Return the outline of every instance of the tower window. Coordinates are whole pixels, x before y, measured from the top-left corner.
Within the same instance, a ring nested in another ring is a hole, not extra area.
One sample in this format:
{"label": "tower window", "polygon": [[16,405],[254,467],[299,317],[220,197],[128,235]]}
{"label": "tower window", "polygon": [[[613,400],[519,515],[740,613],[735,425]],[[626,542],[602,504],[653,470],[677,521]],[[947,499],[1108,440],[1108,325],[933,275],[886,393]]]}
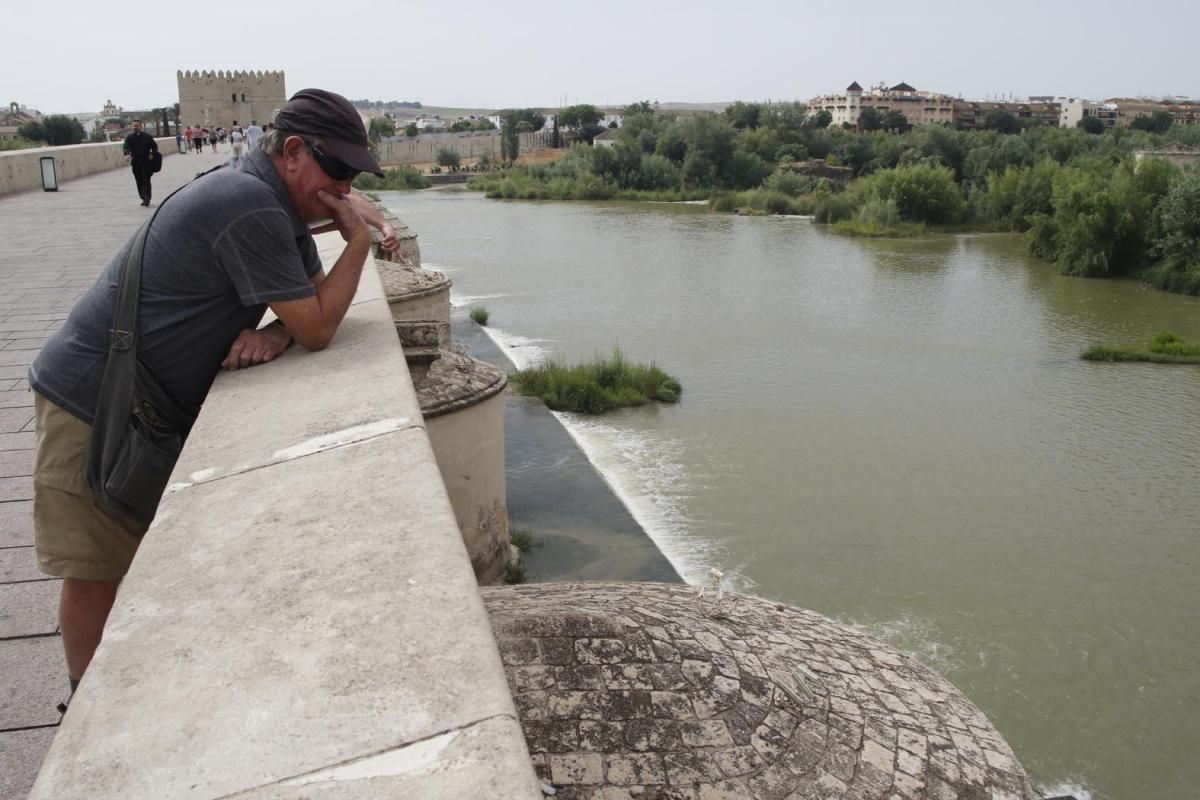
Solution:
{"label": "tower window", "polygon": [[237,102],[237,95],[238,94],[234,93],[232,95],[231,102]]}
{"label": "tower window", "polygon": [[242,93],[241,97],[241,101],[244,102],[246,102],[246,98],[244,93]]}

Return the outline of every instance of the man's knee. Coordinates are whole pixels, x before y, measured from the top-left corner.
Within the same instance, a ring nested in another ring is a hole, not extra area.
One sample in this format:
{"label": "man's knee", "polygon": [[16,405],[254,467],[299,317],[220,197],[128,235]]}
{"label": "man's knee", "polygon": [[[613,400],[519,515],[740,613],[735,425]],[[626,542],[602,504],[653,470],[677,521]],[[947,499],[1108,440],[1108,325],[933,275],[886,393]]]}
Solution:
{"label": "man's knee", "polygon": [[93,608],[111,608],[122,580],[92,580],[68,577],[63,579],[61,596],[64,609],[71,605],[87,606]]}

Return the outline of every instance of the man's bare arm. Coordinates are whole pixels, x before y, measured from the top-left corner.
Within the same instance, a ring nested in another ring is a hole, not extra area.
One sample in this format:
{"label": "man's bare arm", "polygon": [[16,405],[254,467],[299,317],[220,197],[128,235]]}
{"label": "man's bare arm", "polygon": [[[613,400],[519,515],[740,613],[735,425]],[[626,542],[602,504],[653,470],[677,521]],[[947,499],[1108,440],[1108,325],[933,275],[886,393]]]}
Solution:
{"label": "man's bare arm", "polygon": [[[381,244],[384,251],[390,254],[397,252],[401,245],[394,229],[381,214],[375,205],[365,198],[356,190],[352,189],[347,198],[353,207],[367,224],[380,231],[383,237]],[[328,232],[336,229],[336,223],[331,222],[311,230],[313,234]]]}
{"label": "man's bare arm", "polygon": [[314,279],[317,291],[314,296],[303,299],[271,303],[270,307],[292,338],[308,350],[322,350],[329,344],[351,303],[357,289],[363,265],[369,252],[371,239],[367,226],[350,202],[322,190],[318,196],[331,210],[334,222],[347,244],[330,273]]}

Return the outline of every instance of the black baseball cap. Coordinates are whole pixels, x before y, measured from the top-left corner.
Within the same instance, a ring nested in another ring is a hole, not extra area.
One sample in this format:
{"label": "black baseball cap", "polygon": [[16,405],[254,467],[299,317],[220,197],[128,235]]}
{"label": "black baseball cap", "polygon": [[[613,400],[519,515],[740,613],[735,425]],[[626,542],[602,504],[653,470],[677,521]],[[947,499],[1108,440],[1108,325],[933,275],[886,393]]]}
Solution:
{"label": "black baseball cap", "polygon": [[339,94],[319,89],[304,89],[293,95],[275,117],[275,127],[286,132],[320,137],[329,153],[355,170],[372,173],[384,178],[384,173],[370,151],[367,133],[360,116],[349,101]]}

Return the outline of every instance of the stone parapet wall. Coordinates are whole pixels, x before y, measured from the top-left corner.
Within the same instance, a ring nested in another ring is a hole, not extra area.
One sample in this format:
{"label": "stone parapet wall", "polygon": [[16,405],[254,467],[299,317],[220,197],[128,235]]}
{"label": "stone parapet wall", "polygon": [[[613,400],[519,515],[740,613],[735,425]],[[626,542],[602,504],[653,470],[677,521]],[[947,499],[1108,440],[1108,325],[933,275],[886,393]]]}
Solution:
{"label": "stone parapet wall", "polygon": [[[270,364],[218,376],[142,547],[122,586],[102,643],[56,737],[31,796],[36,800],[69,797],[112,798],[540,797],[539,791],[477,585],[430,444],[374,263],[369,259],[356,297],[330,348],[316,354],[293,348]],[[328,269],[343,247],[335,233],[317,239]]]}
{"label": "stone parapet wall", "polygon": [[[435,162],[439,149],[450,149],[456,151],[462,159],[479,158],[486,153],[495,158],[500,157],[500,131],[494,130],[481,132],[444,133],[423,134],[413,137],[392,137],[379,143],[377,155],[382,166]],[[520,153],[552,149],[551,134],[548,130],[518,134]]]}
{"label": "stone parapet wall", "polygon": [[[60,189],[68,188],[63,185],[75,178],[125,167],[122,142],[84,144],[0,152],[0,196],[42,188],[40,158],[47,156],[54,156]],[[164,157],[179,153],[173,136],[155,139]]]}

